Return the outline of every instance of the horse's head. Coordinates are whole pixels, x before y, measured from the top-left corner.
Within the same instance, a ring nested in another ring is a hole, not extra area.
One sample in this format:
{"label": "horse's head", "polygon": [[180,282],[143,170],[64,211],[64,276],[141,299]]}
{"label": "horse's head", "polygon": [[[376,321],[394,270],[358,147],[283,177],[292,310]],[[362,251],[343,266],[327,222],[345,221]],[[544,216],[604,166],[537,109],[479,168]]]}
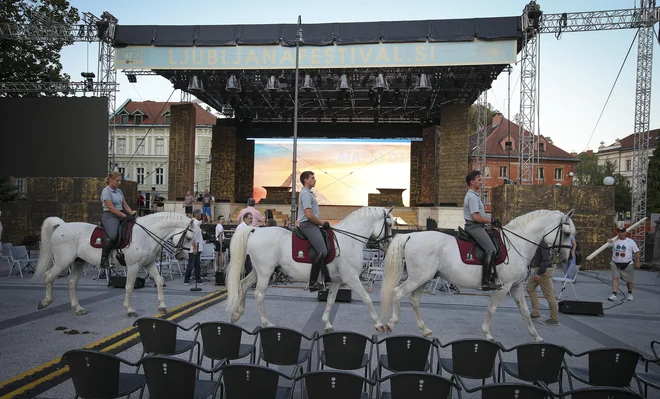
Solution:
{"label": "horse's head", "polygon": [[394,220],[391,213],[394,207],[393,205],[390,209],[380,208],[376,208],[380,210],[380,217],[376,217],[373,223],[372,230],[371,238],[375,239],[382,247],[386,247],[392,237],[392,227],[394,223]]}
{"label": "horse's head", "polygon": [[572,208],[568,213],[565,214],[559,213],[558,221],[547,226],[549,231],[543,237],[551,250],[559,251],[559,261],[564,262],[568,260],[570,256],[571,242],[571,236],[575,234],[575,227],[572,218],[574,211]]}
{"label": "horse's head", "polygon": [[177,233],[172,237],[172,242],[174,243],[173,254],[177,260],[188,260],[188,253],[192,245],[194,245],[194,238],[198,231],[201,233],[201,225],[199,221],[191,218],[184,230]]}

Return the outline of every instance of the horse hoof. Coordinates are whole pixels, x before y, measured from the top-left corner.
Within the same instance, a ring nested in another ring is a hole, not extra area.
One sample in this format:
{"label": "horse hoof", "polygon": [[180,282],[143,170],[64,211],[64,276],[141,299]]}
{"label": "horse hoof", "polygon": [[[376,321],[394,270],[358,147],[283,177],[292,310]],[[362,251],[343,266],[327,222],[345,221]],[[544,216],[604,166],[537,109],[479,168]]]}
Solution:
{"label": "horse hoof", "polygon": [[432,338],[432,331],[427,331],[429,332],[424,332],[423,335],[425,338]]}
{"label": "horse hoof", "polygon": [[380,332],[385,332],[385,327],[382,325],[378,326],[375,326],[375,329]]}
{"label": "horse hoof", "polygon": [[84,309],[80,309],[75,312],[77,316],[78,315],[86,315],[88,312]]}
{"label": "horse hoof", "polygon": [[158,307],[158,311],[162,314],[166,314],[167,312],[167,308],[165,307]]}
{"label": "horse hoof", "polygon": [[325,332],[327,333],[334,332],[334,328],[332,327],[328,327],[330,328],[325,328]]}
{"label": "horse hoof", "polygon": [[130,317],[136,317],[138,316],[137,312],[133,311],[129,311],[131,312],[127,312],[127,315]]}
{"label": "horse hoof", "polygon": [[544,342],[544,339],[541,337],[539,336],[534,339],[536,343],[537,342]]}
{"label": "horse hoof", "polygon": [[37,308],[39,310],[41,310],[47,307],[49,305],[46,305],[41,302],[39,302]]}
{"label": "horse hoof", "polygon": [[393,331],[392,327],[388,324],[385,326],[385,330],[387,333],[391,333]]}
{"label": "horse hoof", "polygon": [[231,318],[231,322],[234,323],[236,323],[240,318],[240,316],[236,314],[233,314]]}

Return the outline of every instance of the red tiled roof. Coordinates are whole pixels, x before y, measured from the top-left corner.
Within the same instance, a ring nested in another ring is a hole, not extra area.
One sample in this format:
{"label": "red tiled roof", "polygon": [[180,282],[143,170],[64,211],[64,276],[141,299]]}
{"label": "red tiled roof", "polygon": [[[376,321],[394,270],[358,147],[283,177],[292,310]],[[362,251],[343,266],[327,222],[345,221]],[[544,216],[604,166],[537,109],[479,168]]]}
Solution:
{"label": "red tiled roof", "polygon": [[[496,115],[493,119],[493,125],[490,127],[491,131],[486,140],[486,156],[508,156],[509,154],[505,147],[505,142],[509,141],[508,134],[510,128],[510,140],[513,144],[511,152],[511,156],[518,156],[518,145],[519,131],[520,127],[515,123],[506,119],[500,115]],[[573,159],[577,162],[577,158],[546,140],[544,136],[540,136],[541,143],[544,143],[545,150],[539,154],[542,158],[554,158]],[[471,137],[471,146],[476,139],[476,134]]]}
{"label": "red tiled roof", "polygon": [[[616,151],[628,149],[632,149],[634,146],[634,133],[625,137],[619,141],[621,147],[614,149],[605,149],[601,151],[605,152],[614,150]],[[649,130],[649,147],[653,148],[657,146],[657,145],[660,140],[660,129]],[[610,146],[615,144],[613,142]]]}
{"label": "red tiled roof", "polygon": [[[115,125],[120,123],[120,111],[125,110],[129,115],[129,124],[133,124],[133,117],[132,115],[137,109],[145,115],[141,125],[149,125],[153,124],[160,125],[165,125],[163,114],[170,110],[170,105],[185,104],[180,102],[168,102],[170,103],[161,102],[148,101],[140,102],[130,101],[125,104],[123,108],[117,110],[115,116],[114,121]],[[198,103],[192,103],[196,111],[196,125],[215,125],[217,117],[205,110]]]}

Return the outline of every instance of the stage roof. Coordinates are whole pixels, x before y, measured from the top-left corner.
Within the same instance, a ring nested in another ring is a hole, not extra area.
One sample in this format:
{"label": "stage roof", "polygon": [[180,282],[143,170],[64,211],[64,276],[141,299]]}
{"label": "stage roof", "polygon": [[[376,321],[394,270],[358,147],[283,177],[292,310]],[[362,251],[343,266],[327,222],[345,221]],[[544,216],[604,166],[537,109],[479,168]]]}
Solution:
{"label": "stage roof", "polygon": [[[377,121],[383,123],[438,123],[442,104],[473,103],[480,93],[488,88],[507,65],[515,63],[521,40],[520,16],[470,19],[311,24],[302,24],[303,40],[300,50],[300,122],[314,122]],[[131,25],[117,27],[114,39],[116,50],[115,67],[130,75],[158,74],[170,80],[175,88],[187,91],[216,109],[243,122],[290,122],[293,116],[296,24],[272,24],[268,25],[186,26]]]}

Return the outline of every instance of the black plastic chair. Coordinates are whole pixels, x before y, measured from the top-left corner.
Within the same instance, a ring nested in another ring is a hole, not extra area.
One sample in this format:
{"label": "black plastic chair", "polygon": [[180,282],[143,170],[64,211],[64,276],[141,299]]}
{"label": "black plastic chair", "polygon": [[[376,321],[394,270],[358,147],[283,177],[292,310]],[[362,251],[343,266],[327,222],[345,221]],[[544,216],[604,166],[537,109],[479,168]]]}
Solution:
{"label": "black plastic chair", "polygon": [[[219,363],[215,368],[210,369],[206,369],[194,363],[178,358],[166,356],[155,355],[142,358],[139,363],[143,365],[150,399],[168,399],[172,398],[183,399],[196,399],[215,398],[220,384],[220,378],[213,382],[213,375],[218,372],[223,363]],[[197,379],[199,371],[201,371],[210,375],[210,380]]]}
{"label": "black plastic chair", "polygon": [[[632,379],[636,377],[636,367],[639,360],[646,360],[638,352],[624,348],[598,348],[581,353],[572,355],[576,358],[584,356],[588,356],[588,368],[577,367],[566,365],[566,371],[567,371],[570,389],[573,390],[573,378],[585,384],[593,386],[628,388],[630,387]],[[637,380],[640,390],[641,392],[641,385]]]}
{"label": "black plastic chair", "polygon": [[[302,374],[302,366],[298,365],[295,368],[292,377],[281,372],[271,368],[252,364],[235,364],[221,365],[222,378],[226,399],[265,398],[281,399],[290,398],[295,388],[295,382],[294,378]],[[279,386],[279,381],[280,377],[293,381],[292,387]]]}
{"label": "black plastic chair", "polygon": [[[559,383],[559,392],[563,392],[563,368],[566,364],[565,359],[565,353],[572,355],[572,352],[562,346],[542,342],[540,343],[528,343],[515,346],[509,349],[504,349],[498,352],[500,361],[498,368],[498,381],[506,381],[506,374],[520,380],[532,383],[539,381],[549,384]],[[516,351],[517,362],[505,362],[502,358],[502,353]]]}
{"label": "black plastic chair", "polygon": [[[456,383],[437,374],[423,372],[413,371],[411,372],[400,372],[388,375],[378,380],[376,399],[444,399],[451,398],[453,387],[457,390],[459,399],[461,398],[461,387]],[[381,385],[389,379],[390,385],[390,392],[382,392]]]}
{"label": "black plastic chair", "polygon": [[[346,371],[328,370],[321,370],[319,371],[309,372],[296,377],[296,381],[302,380],[306,395],[304,397],[311,399],[367,399],[371,398],[375,381],[363,377]],[[363,385],[371,385],[368,393],[363,391]]]}
{"label": "black plastic chair", "polygon": [[[382,369],[384,368],[391,372],[416,371],[427,371],[432,372],[433,354],[433,350],[436,346],[435,341],[423,337],[411,335],[397,335],[384,338],[377,342],[376,350],[378,362],[378,377],[382,376]],[[380,344],[384,343],[386,348],[386,354],[380,354]]]}
{"label": "black plastic chair", "polygon": [[112,354],[86,349],[77,349],[66,352],[62,357],[62,361],[68,365],[76,394],[75,398],[90,398],[107,399],[125,397],[145,387],[145,376],[132,373],[120,373],[120,363],[135,367],[139,366]]}
{"label": "black plastic chair", "polygon": [[[199,331],[201,335],[202,345],[202,354],[199,365],[204,356],[210,359],[212,368],[215,360],[225,361],[228,363],[231,361],[244,358],[250,355],[250,362],[254,364],[256,353],[256,344],[257,336],[256,332],[251,332],[239,326],[233,324],[221,322],[209,322],[203,323],[196,327]],[[241,344],[243,332],[254,337],[252,344]]]}
{"label": "black plastic chair", "polygon": [[520,398],[529,399],[545,399],[552,396],[552,393],[543,387],[522,383],[497,383],[478,386],[472,389],[467,389],[461,377],[456,377],[465,391],[469,393],[474,393],[480,391],[482,399],[516,399]]}
{"label": "black plastic chair", "polygon": [[[311,363],[314,343],[319,334],[316,331],[311,338],[295,330],[282,327],[260,327],[255,330],[259,335],[261,343],[258,358],[256,364],[259,364],[261,360],[265,361],[267,366],[271,364],[282,366],[295,366],[307,362],[307,371],[311,371]],[[301,348],[301,344],[303,338],[312,343],[310,349]]]}
{"label": "black plastic chair", "polygon": [[569,397],[573,399],[644,399],[643,396],[630,390],[624,388],[610,387],[591,387],[589,388],[583,388],[569,391],[559,394],[555,394],[555,397],[563,398],[564,397]]}
{"label": "black plastic chair", "polygon": [[177,339],[177,330],[189,331],[198,326],[200,323],[195,323],[190,327],[186,328],[174,322],[164,319],[159,318],[143,317],[135,321],[133,325],[138,327],[139,335],[143,347],[142,358],[145,354],[162,355],[176,355],[190,351],[189,361],[192,361],[193,349],[197,345],[197,363],[200,364],[200,343],[196,340],[200,330],[196,331],[193,340],[181,340]]}
{"label": "black plastic chair", "polygon": [[[373,351],[373,347],[377,340],[377,336],[368,337],[359,333],[344,331],[337,331],[322,334],[316,338],[316,344],[318,361],[317,368],[323,370],[324,366],[339,370],[356,370],[364,368],[364,378],[367,379],[371,373],[371,363]],[[368,353],[367,350],[367,344],[369,344]]]}
{"label": "black plastic chair", "polygon": [[656,359],[645,359],[645,368],[643,373],[637,373],[637,378],[638,382],[641,382],[644,387],[644,396],[648,398],[648,387],[650,386],[655,389],[660,390],[660,374],[656,372],[650,372],[648,367],[652,364],[660,365],[660,356],[658,356],[658,350],[656,349],[656,345],[660,347],[660,341],[651,341],[651,349]]}
{"label": "black plastic chair", "polygon": [[452,375],[451,379],[458,377],[470,379],[481,379],[484,385],[487,378],[492,377],[494,382],[496,382],[495,373],[495,360],[499,351],[504,349],[500,343],[483,339],[463,339],[450,342],[444,345],[437,340],[437,347],[442,348],[451,346],[452,355],[451,358],[441,358],[438,352],[438,358],[439,368],[443,369]]}

